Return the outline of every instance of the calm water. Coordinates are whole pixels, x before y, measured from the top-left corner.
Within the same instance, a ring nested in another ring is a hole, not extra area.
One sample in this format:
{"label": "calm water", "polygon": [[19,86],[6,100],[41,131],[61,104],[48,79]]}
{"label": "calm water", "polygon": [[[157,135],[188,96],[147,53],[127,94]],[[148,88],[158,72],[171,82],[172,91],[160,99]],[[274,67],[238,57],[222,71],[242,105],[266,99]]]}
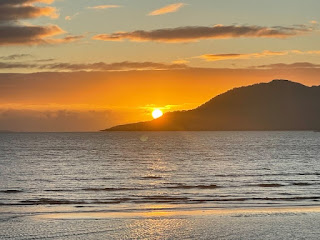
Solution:
{"label": "calm water", "polygon": [[122,212],[151,211],[155,209],[174,210],[197,209],[275,207],[282,206],[320,206],[320,133],[312,132],[149,132],[113,132],[111,133],[21,133],[0,134],[0,199],[1,221],[9,224],[15,217],[35,215],[45,213],[100,211],[107,212]]}

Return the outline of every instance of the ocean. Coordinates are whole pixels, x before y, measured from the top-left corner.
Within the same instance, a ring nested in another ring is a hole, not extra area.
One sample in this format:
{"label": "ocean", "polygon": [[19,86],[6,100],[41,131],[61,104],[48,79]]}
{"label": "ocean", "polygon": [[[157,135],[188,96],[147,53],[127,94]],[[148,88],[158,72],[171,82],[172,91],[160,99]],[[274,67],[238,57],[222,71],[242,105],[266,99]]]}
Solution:
{"label": "ocean", "polygon": [[319,239],[320,205],[320,132],[308,132],[107,132],[85,133],[0,133],[0,239]]}

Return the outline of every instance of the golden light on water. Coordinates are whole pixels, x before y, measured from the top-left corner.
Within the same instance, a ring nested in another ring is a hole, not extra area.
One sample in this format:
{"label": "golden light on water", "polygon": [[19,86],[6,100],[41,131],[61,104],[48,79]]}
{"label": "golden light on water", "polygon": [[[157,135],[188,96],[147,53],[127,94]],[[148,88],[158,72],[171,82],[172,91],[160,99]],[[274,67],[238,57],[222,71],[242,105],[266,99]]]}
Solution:
{"label": "golden light on water", "polygon": [[156,119],[162,116],[163,116],[163,112],[159,109],[155,109],[154,111],[153,109],[152,115],[154,119]]}

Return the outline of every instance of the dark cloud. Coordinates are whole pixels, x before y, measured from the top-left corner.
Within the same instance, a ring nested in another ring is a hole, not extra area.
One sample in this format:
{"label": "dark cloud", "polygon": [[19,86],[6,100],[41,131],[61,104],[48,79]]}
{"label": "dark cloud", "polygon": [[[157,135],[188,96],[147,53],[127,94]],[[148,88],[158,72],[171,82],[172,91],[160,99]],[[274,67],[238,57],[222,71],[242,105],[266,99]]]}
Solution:
{"label": "dark cloud", "polygon": [[30,132],[47,131],[51,132],[80,131],[98,131],[105,128],[106,126],[112,126],[117,120],[117,115],[110,110],[70,110],[38,110],[16,109],[0,109],[0,122],[1,130],[25,131]]}
{"label": "dark cloud", "polygon": [[0,62],[0,69],[10,69],[27,68],[33,68],[37,66],[38,65],[33,64],[21,63],[3,62]]}
{"label": "dark cloud", "polygon": [[38,59],[33,61],[35,62],[42,63],[47,62],[51,62],[57,60],[53,58],[49,58],[47,59]]}
{"label": "dark cloud", "polygon": [[290,64],[281,63],[265,65],[256,66],[253,68],[258,68],[275,69],[288,69],[305,68],[320,68],[320,64],[316,64],[308,62],[298,62]]}
{"label": "dark cloud", "polygon": [[193,42],[204,39],[212,39],[235,38],[245,37],[250,38],[286,38],[304,34],[313,31],[306,26],[280,27],[280,26],[273,27],[251,26],[239,26],[231,25],[227,26],[221,25],[216,25],[211,27],[194,26],[160,29],[149,31],[140,30],[129,32],[119,32],[108,34],[102,34],[94,36],[92,39],[108,41],[120,41],[124,40],[135,41],[145,41],[168,42]]}
{"label": "dark cloud", "polygon": [[239,53],[221,54],[209,54],[201,55],[200,58],[204,59],[207,61],[215,61],[228,60],[239,59],[243,59],[260,58],[270,56],[281,56],[286,55],[290,52],[286,51],[278,51],[278,52],[266,50],[265,51],[257,53],[237,54]]}
{"label": "dark cloud", "polygon": [[72,71],[87,70],[108,71],[125,70],[139,70],[152,69],[156,70],[169,69],[179,69],[186,68],[187,66],[183,64],[170,64],[150,62],[130,62],[126,61],[124,62],[114,63],[108,64],[103,62],[88,64],[77,64],[63,63],[51,64],[40,67],[41,68],[45,69],[60,70],[68,70]]}
{"label": "dark cloud", "polygon": [[[27,69],[59,71],[68,71],[72,72],[85,71],[119,71],[142,70],[168,70],[191,69],[188,65],[181,63],[174,63],[142,62],[132,62],[128,61],[113,63],[98,62],[96,63],[76,63],[52,62],[56,59],[40,59],[29,62],[6,61],[0,62],[0,69]],[[286,55],[288,52],[280,52],[264,51],[260,53],[242,54],[213,54],[203,55],[199,57],[209,61],[217,61],[235,59],[239,59],[258,58],[268,56]],[[280,63],[248,67],[248,69],[292,69],[307,68],[311,69],[320,68],[320,64],[318,64],[307,62],[297,62],[292,64]],[[25,57],[32,57],[32,55],[24,54],[19,55],[13,55],[2,57],[0,59],[5,60],[13,60]]]}
{"label": "dark cloud", "polygon": [[53,18],[57,17],[56,11],[55,8],[50,7],[46,7],[26,6],[21,6],[17,7],[15,6],[7,5],[1,6],[0,4],[0,22],[11,20],[28,19],[37,18],[43,16],[49,16]]}
{"label": "dark cloud", "polygon": [[29,26],[13,25],[1,26],[0,24],[0,45],[26,45],[43,44],[47,43],[46,37],[50,37],[64,33],[62,29],[55,25],[47,26]]}
{"label": "dark cloud", "polygon": [[[79,64],[65,63],[36,64],[25,63],[9,62],[0,62],[0,69],[12,69],[16,68],[35,69],[49,70],[68,71],[114,71],[137,70],[158,70],[179,69],[183,69],[188,67],[184,64],[170,64],[151,62],[131,62],[125,61],[127,62],[112,63],[108,64],[103,62],[95,63],[85,63]],[[38,61],[41,63],[47,62],[42,60],[40,60]]]}
{"label": "dark cloud", "polygon": [[12,54],[14,55],[4,56],[0,57],[0,60],[14,60],[24,58],[29,58],[34,56],[30,54]]}
{"label": "dark cloud", "polygon": [[61,28],[55,25],[39,26],[21,24],[20,20],[36,18],[44,16],[53,18],[57,17],[56,9],[52,7],[39,7],[32,4],[41,3],[50,4],[55,0],[0,0],[0,46],[15,45],[28,45],[51,44],[56,44],[76,41],[84,37],[82,36],[68,36],[64,38],[56,39],[50,38],[53,36],[65,33]]}
{"label": "dark cloud", "polygon": [[35,2],[41,3],[45,3],[49,4],[53,2],[55,0],[1,0],[0,2],[0,6],[12,6],[26,4],[37,3]]}
{"label": "dark cloud", "polygon": [[65,33],[61,28],[55,25],[43,26],[29,26],[13,25],[1,26],[0,24],[0,46],[11,45],[29,45],[52,44],[56,44],[72,42],[76,41],[85,37],[81,35],[77,36],[67,36],[63,38],[55,39],[51,37]]}

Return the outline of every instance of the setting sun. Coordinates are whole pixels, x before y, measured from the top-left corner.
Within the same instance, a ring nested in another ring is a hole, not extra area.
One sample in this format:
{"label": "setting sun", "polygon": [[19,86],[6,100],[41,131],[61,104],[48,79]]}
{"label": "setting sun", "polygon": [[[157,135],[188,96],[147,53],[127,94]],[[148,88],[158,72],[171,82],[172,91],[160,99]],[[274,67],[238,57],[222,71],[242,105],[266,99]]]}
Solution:
{"label": "setting sun", "polygon": [[159,109],[155,109],[152,113],[153,118],[156,119],[162,116],[163,114],[163,112]]}

